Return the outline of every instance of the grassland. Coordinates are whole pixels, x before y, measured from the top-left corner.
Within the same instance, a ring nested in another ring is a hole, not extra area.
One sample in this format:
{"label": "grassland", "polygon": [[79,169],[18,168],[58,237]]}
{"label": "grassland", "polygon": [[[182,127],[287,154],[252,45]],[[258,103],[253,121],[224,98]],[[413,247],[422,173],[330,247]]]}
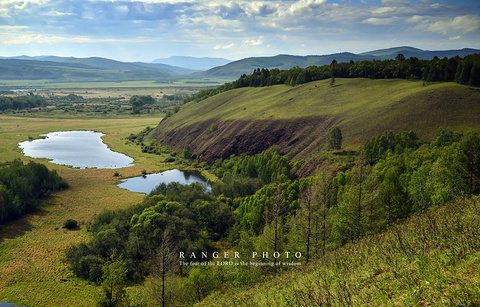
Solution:
{"label": "grassland", "polygon": [[[55,169],[70,185],[70,189],[55,194],[42,208],[40,212],[25,217],[19,220],[0,226],[0,301],[16,302],[30,306],[86,306],[94,304],[97,288],[74,276],[64,261],[65,249],[71,244],[88,240],[87,224],[97,214],[106,209],[117,209],[127,207],[140,201],[144,196],[116,187],[121,178],[141,175],[142,171],[154,172],[167,168],[161,161],[161,157],[142,153],[139,146],[127,145],[123,137],[137,132],[149,125],[154,126],[160,121],[160,117],[120,119],[49,119],[0,116],[0,163],[18,158],[27,162],[30,158],[23,156],[16,144],[31,137],[37,137],[41,134],[53,131],[78,130],[93,130],[105,133],[104,140],[112,149],[126,154],[135,158],[135,166],[127,168],[114,170],[104,169],[74,169],[42,161],[51,169]],[[71,217],[82,223],[79,231],[69,231],[61,228],[63,221]],[[118,170],[120,178],[113,176]]]}
{"label": "grassland", "polygon": [[183,80],[165,82],[159,81],[130,81],[108,82],[57,82],[49,80],[0,80],[0,90],[9,90],[36,91],[37,94],[49,95],[63,93],[68,94],[72,93],[83,96],[86,98],[105,98],[109,96],[114,97],[136,95],[150,95],[154,96],[161,92],[167,94],[171,94],[177,91],[188,91],[193,92],[199,89],[214,87],[223,84],[227,80],[219,79],[185,79]]}
{"label": "grassland", "polygon": [[335,86],[330,86],[330,80],[317,81],[294,87],[282,85],[258,88],[242,88],[226,92],[196,103],[190,103],[182,107],[182,111],[170,118],[161,125],[164,130],[175,129],[204,121],[215,121],[222,122],[240,120],[280,120],[321,116],[335,119],[342,130],[345,148],[352,150],[369,138],[389,129],[396,131],[414,130],[421,138],[430,139],[439,126],[458,131],[473,129],[480,129],[480,90],[453,83],[441,83],[423,86],[421,81],[412,81],[396,79],[383,80],[357,79],[337,79]]}
{"label": "grassland", "polygon": [[247,289],[226,288],[223,292],[215,293],[195,306],[436,306],[480,306],[480,285],[478,281],[480,266],[480,253],[478,247],[480,243],[479,229],[480,225],[479,196],[469,200],[459,200],[439,208],[432,208],[398,225],[392,227],[384,233],[373,235],[346,245],[325,255],[315,262],[300,269],[285,272]]}

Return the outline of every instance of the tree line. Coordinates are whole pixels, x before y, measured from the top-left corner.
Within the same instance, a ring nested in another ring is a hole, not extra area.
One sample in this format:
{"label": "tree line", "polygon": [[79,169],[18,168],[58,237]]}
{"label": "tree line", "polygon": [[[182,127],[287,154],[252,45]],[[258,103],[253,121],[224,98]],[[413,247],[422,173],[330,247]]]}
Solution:
{"label": "tree line", "polygon": [[[226,286],[240,288],[250,286],[271,274],[275,274],[286,268],[275,265],[279,261],[288,261],[286,251],[302,253],[301,262],[308,263],[337,248],[366,236],[384,231],[394,224],[428,208],[440,206],[457,198],[469,198],[480,193],[480,136],[477,132],[457,133],[440,128],[432,142],[423,142],[411,131],[396,133],[388,131],[367,141],[359,150],[347,170],[330,173],[320,169],[311,178],[294,178],[293,171],[296,165],[286,159],[277,146],[254,156],[240,155],[217,161],[211,168],[222,181],[212,184],[212,192],[208,194],[202,185],[182,186],[176,183],[161,184],[141,203],[125,210],[104,212],[92,221],[90,229],[94,237],[90,242],[73,246],[67,252],[67,257],[76,273],[86,279],[102,284],[111,279],[108,270],[112,263],[121,263],[125,273],[123,280],[142,281],[148,277],[152,293],[156,293],[158,302],[177,306],[194,304],[214,291]],[[263,267],[179,265],[178,250],[188,255],[207,252],[208,258],[188,259],[194,263],[212,259],[213,252],[248,255],[258,251],[268,253],[269,257],[261,260],[273,265]],[[272,257],[277,252],[280,257]]]}
{"label": "tree line", "polygon": [[282,84],[294,86],[314,81],[332,78],[356,78],[389,79],[393,78],[422,80],[427,83],[436,82],[455,82],[471,86],[480,86],[480,54],[469,55],[463,58],[458,56],[450,58],[445,57],[441,59],[435,56],[432,60],[420,60],[415,57],[405,58],[401,53],[395,59],[363,61],[354,61],[339,63],[334,59],[330,65],[316,66],[310,66],[305,68],[295,67],[287,70],[260,68],[256,68],[250,76],[245,74],[235,81],[224,84],[216,88],[203,90],[185,99],[184,103],[191,101],[199,101],[228,90],[245,87],[261,87]]}
{"label": "tree line", "polygon": [[30,95],[18,96],[13,97],[5,96],[0,96],[0,111],[11,110],[15,110],[26,109],[44,106],[46,105],[46,99],[41,96],[30,93]]}
{"label": "tree line", "polygon": [[48,196],[55,191],[67,188],[68,186],[67,182],[60,177],[56,171],[49,171],[45,165],[32,162],[25,164],[19,160],[15,160],[0,167],[0,224],[10,220],[16,219],[23,215],[34,211],[38,206],[40,200]]}

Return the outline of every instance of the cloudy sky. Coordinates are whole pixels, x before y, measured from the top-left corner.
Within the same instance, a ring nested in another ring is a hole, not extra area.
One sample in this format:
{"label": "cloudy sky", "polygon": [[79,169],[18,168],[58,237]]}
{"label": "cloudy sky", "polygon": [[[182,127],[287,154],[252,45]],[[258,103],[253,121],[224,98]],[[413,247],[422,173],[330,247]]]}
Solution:
{"label": "cloudy sky", "polygon": [[270,56],[279,54],[320,55],[346,51],[358,53],[372,50],[406,45],[428,50],[458,49],[467,47],[480,49],[480,0],[450,0],[355,0],[266,0],[262,1],[182,0],[65,0],[0,0],[0,56],[31,55],[50,55],[84,57],[99,56],[125,61],[148,61],[173,55],[222,57],[232,60],[255,56]]}

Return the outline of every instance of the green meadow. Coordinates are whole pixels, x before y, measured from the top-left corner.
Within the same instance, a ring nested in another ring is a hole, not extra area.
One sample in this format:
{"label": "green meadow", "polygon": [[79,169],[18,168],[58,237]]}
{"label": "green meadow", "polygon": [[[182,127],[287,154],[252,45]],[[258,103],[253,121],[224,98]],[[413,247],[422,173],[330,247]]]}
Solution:
{"label": "green meadow", "polygon": [[480,93],[478,89],[450,82],[440,83],[424,86],[422,82],[397,79],[379,79],[375,80],[359,78],[349,79],[337,78],[335,86],[330,86],[330,80],[315,81],[297,86],[279,85],[254,88],[248,87],[228,91],[196,103],[190,103],[182,107],[182,112],[170,118],[165,124],[167,129],[188,125],[201,121],[216,120],[220,121],[237,120],[277,120],[301,118],[316,116],[334,118],[342,130],[345,149],[354,149],[369,138],[382,133],[388,129],[398,132],[412,130],[422,139],[431,139],[438,127],[443,127],[456,131],[463,131],[473,128],[480,129],[480,114],[479,109]]}
{"label": "green meadow", "polygon": [[[0,301],[15,302],[29,306],[86,306],[94,304],[97,291],[96,287],[75,276],[64,261],[66,248],[73,243],[86,242],[89,238],[86,225],[96,216],[104,210],[126,208],[142,200],[144,196],[116,187],[121,178],[141,175],[143,170],[154,172],[167,168],[160,157],[142,153],[139,146],[127,145],[124,138],[131,133],[136,133],[148,126],[155,126],[161,118],[157,117],[147,117],[123,119],[49,119],[0,116],[0,163],[17,159],[28,161],[32,159],[24,156],[17,146],[19,142],[38,137],[42,134],[54,131],[79,130],[93,130],[105,133],[104,140],[112,150],[124,153],[135,159],[135,165],[128,168],[114,170],[108,169],[75,169],[50,163],[44,159],[33,159],[37,162],[41,161],[50,169],[54,169],[71,185],[67,190],[56,193],[42,206],[40,211],[0,226],[0,293]],[[70,218],[76,219],[80,224],[80,230],[69,231],[62,228],[63,221]],[[114,172],[118,172],[120,176],[114,176]]]}

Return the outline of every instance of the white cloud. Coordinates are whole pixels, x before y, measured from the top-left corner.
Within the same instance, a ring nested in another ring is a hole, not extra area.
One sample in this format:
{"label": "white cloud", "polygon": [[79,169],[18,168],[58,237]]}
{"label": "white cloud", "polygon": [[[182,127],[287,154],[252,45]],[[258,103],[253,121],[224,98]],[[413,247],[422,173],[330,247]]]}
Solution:
{"label": "white cloud", "polygon": [[148,38],[121,39],[107,38],[95,38],[83,36],[75,37],[49,36],[44,35],[40,34],[26,34],[24,35],[7,37],[5,40],[4,37],[0,37],[3,44],[8,45],[17,45],[21,44],[42,43],[49,44],[56,43],[141,43],[152,42],[152,39]]}
{"label": "white cloud", "polygon": [[475,31],[480,29],[480,16],[476,15],[467,15],[463,16],[458,16],[454,18],[444,17],[432,17],[430,16],[426,17],[420,21],[418,23],[414,28],[418,30],[421,30],[429,32],[444,34],[457,33],[463,34]]}
{"label": "white cloud", "polygon": [[397,17],[393,17],[391,18],[369,18],[362,21],[362,23],[370,24],[375,25],[389,25],[399,21],[401,19]]}
{"label": "white cloud", "polygon": [[115,8],[117,9],[116,10],[121,13],[123,14],[127,14],[129,11],[129,10],[128,6],[119,6]]}
{"label": "white cloud", "polygon": [[256,39],[247,39],[243,40],[242,44],[248,46],[259,46],[263,44],[264,42],[263,38],[261,36],[260,38],[255,40]]}
{"label": "white cloud", "polygon": [[235,46],[235,44],[233,43],[226,45],[215,45],[214,48],[215,50],[228,49],[229,49]]}
{"label": "white cloud", "polygon": [[[291,50],[298,52],[298,46],[304,45],[302,52],[313,55],[321,50],[338,51],[353,51],[348,43],[364,39],[368,44],[374,40],[379,47],[391,47],[393,37],[403,44],[421,47],[427,45],[426,39],[440,46],[438,33],[444,35],[443,43],[456,44],[460,47],[473,38],[480,28],[479,10],[474,7],[470,8],[462,3],[445,5],[443,0],[360,0],[363,4],[353,1],[341,0],[336,3],[325,0],[123,0],[71,0],[67,1],[53,0],[0,0],[0,41],[15,47],[22,44],[43,43],[40,48],[47,47],[46,43],[82,43],[86,46],[90,43],[138,43],[138,53],[146,52],[141,45],[146,42],[160,45],[164,52],[196,53],[200,50],[229,54],[272,52],[285,53]],[[479,46],[480,42],[474,42],[474,47]]]}

